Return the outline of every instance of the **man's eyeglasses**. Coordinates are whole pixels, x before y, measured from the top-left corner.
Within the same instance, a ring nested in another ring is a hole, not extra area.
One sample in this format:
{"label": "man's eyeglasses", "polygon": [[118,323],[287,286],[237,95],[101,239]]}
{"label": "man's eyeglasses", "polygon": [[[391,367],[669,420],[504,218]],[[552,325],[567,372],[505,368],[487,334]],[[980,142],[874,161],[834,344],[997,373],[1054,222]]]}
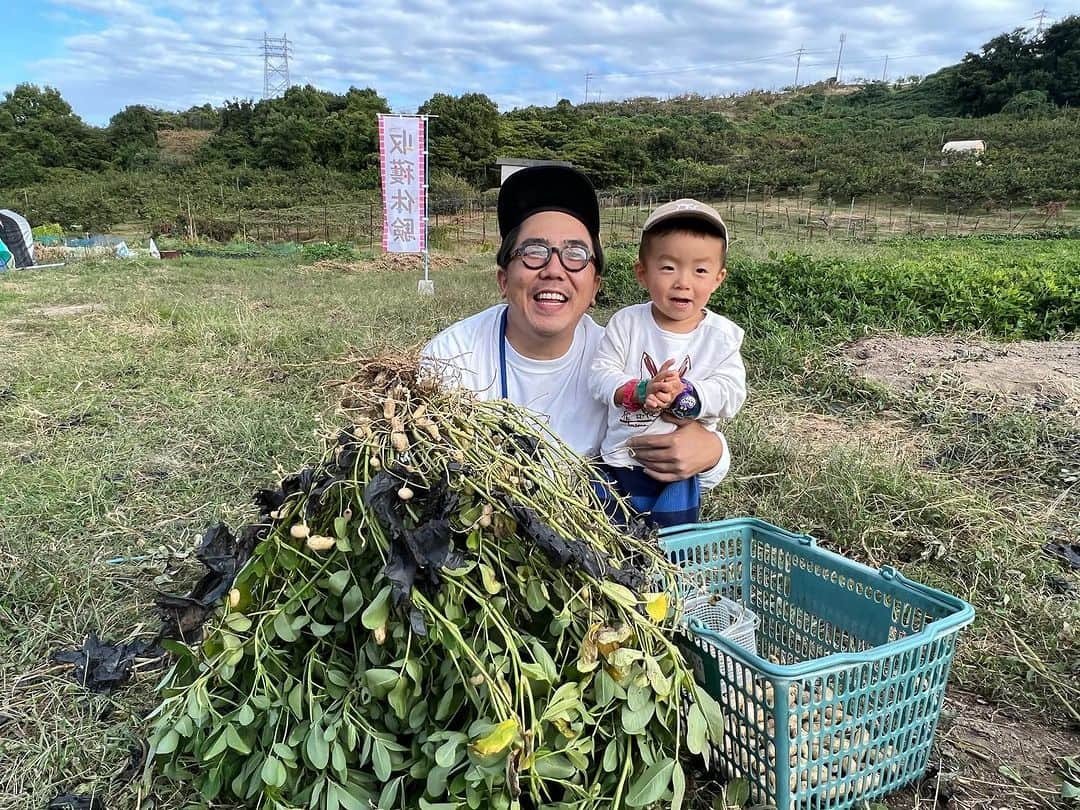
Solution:
{"label": "man's eyeglasses", "polygon": [[539,270],[547,266],[551,259],[553,254],[558,254],[560,261],[565,269],[570,272],[578,272],[584,269],[593,258],[589,249],[581,245],[571,244],[560,248],[543,243],[531,243],[517,248],[510,254],[511,258],[520,258],[525,267],[534,270]]}

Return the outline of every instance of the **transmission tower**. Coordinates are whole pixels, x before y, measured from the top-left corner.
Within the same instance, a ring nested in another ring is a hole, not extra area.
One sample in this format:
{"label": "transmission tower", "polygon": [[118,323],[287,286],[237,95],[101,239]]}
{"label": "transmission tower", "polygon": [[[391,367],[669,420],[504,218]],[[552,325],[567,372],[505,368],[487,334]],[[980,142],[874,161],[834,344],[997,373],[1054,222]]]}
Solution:
{"label": "transmission tower", "polygon": [[282,94],[290,87],[289,68],[290,44],[286,35],[279,37],[271,37],[264,32],[263,44],[264,66],[264,82],[263,99],[268,99]]}
{"label": "transmission tower", "polygon": [[1034,16],[1038,18],[1036,32],[1036,36],[1041,36],[1043,30],[1045,17],[1047,16],[1047,10],[1044,8],[1037,12]]}
{"label": "transmission tower", "polygon": [[836,69],[834,78],[837,85],[839,85],[841,80],[841,75],[842,55],[844,46],[846,39],[846,34],[842,33],[840,37]]}
{"label": "transmission tower", "polygon": [[795,71],[794,86],[797,89],[799,85],[799,76],[802,56],[806,53],[806,49],[801,45],[799,49],[795,52],[797,58]]}

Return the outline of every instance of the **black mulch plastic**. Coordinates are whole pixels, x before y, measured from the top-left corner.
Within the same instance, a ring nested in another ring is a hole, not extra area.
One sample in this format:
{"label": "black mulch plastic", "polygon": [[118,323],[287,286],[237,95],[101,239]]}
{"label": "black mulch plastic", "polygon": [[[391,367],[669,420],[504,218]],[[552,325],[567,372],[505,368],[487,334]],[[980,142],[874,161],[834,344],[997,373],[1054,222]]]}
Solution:
{"label": "black mulch plastic", "polygon": [[[419,611],[411,606],[410,595],[414,585],[430,595],[437,591],[442,583],[441,568],[446,567],[454,568],[462,563],[451,550],[452,536],[450,518],[458,506],[458,495],[450,489],[448,480],[443,479],[428,487],[411,480],[403,467],[396,465],[391,469],[379,472],[368,481],[363,494],[365,503],[389,534],[389,558],[382,571],[392,583],[392,602],[397,607],[408,607],[411,627],[420,636],[426,635],[426,628]],[[397,494],[401,486],[409,486],[415,491],[415,503],[421,506],[419,522],[415,528],[407,528],[404,519],[404,503]]]}
{"label": "black mulch plastic", "polygon": [[1064,543],[1051,542],[1046,544],[1043,548],[1046,553],[1060,560],[1073,569],[1080,570],[1080,542]]}
{"label": "black mulch plastic", "polygon": [[72,676],[75,681],[98,693],[109,693],[131,677],[133,667],[139,661],[157,661],[158,666],[163,666],[165,651],[157,644],[155,639],[138,639],[123,644],[99,640],[96,635],[91,634],[82,647],[74,650],[57,652],[52,655],[53,661],[74,664]]}
{"label": "black mulch plastic", "polygon": [[237,573],[250,556],[256,544],[267,532],[269,527],[264,524],[252,524],[243,530],[239,539],[235,538],[226,525],[221,522],[207,530],[195,554],[208,570],[187,595],[182,596],[160,593],[154,598],[163,618],[163,636],[190,643],[201,638],[203,624],[230,589]]}

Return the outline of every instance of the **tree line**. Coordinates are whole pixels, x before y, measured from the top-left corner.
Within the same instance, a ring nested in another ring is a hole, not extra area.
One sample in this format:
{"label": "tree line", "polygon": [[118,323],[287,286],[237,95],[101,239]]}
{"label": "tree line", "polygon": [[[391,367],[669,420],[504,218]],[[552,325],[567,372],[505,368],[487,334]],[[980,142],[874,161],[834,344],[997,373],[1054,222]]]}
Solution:
{"label": "tree line", "polygon": [[[627,101],[525,108],[502,112],[486,94],[434,95],[418,111],[431,115],[429,138],[434,198],[470,197],[497,184],[497,156],[567,159],[581,167],[599,187],[615,192],[648,187],[660,193],[707,192],[723,197],[750,188],[757,194],[808,194],[837,200],[883,194],[902,200],[933,199],[960,209],[1036,203],[1074,198],[1080,186],[1080,16],[1070,16],[1037,35],[1019,29],[994,38],[958,63],[917,81],[841,87],[832,82],[780,92],[753,92],[725,97],[638,98]],[[24,84],[5,94],[0,106],[0,199],[35,219],[93,230],[124,221],[158,221],[177,217],[186,197],[230,208],[278,208],[306,200],[347,201],[378,187],[376,114],[391,112],[385,99],[369,88],[333,93],[310,86],[292,87],[277,99],[239,100],[174,112],[133,105],[115,114],[104,128],[85,125],[57,90]],[[948,139],[986,139],[989,151],[978,158],[941,158],[941,144]],[[192,134],[188,149],[175,146]]]}

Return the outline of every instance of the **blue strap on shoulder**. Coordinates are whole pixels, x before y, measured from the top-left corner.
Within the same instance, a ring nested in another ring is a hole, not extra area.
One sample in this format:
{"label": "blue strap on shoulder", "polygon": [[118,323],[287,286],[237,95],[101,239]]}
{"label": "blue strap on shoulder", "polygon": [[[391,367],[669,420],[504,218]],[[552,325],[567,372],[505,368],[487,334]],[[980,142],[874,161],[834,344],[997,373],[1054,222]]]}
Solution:
{"label": "blue strap on shoulder", "polygon": [[501,399],[508,399],[507,363],[506,362],[506,340],[507,320],[508,306],[501,314],[499,330],[499,349],[500,379]]}

